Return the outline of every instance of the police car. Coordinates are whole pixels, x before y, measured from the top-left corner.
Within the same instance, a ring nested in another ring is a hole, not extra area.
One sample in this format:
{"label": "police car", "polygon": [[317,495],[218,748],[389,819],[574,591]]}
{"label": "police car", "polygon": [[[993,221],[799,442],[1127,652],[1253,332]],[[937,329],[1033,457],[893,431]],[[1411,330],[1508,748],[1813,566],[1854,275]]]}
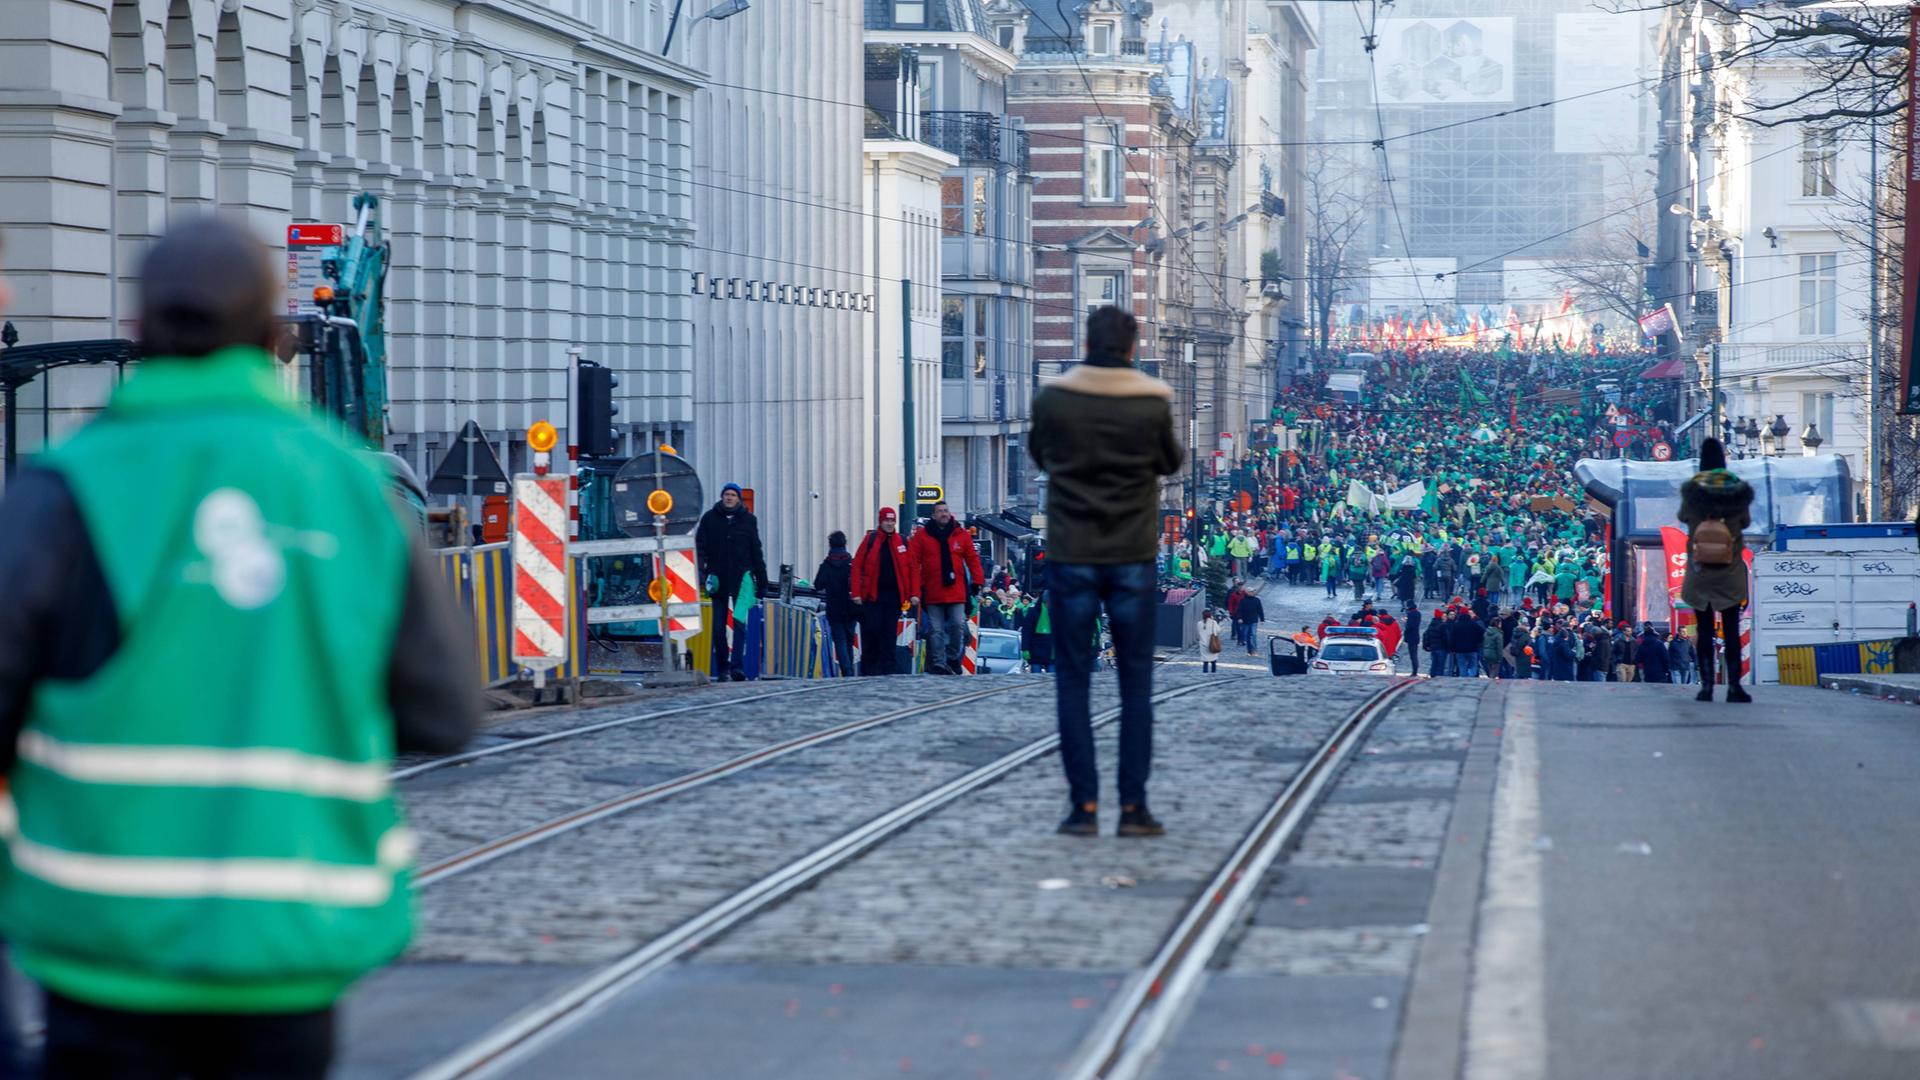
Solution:
{"label": "police car", "polygon": [[1327,628],[1322,640],[1319,653],[1308,667],[1309,675],[1392,675],[1395,667],[1386,655],[1377,629],[1370,627],[1336,626]]}

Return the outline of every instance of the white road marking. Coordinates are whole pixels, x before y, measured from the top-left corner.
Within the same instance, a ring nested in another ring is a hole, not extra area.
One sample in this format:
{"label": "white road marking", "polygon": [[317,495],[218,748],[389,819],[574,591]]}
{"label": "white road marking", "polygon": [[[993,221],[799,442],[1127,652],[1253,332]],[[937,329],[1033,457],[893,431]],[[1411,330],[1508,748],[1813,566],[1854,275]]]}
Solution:
{"label": "white road marking", "polygon": [[1480,909],[1467,1027],[1465,1080],[1541,1080],[1546,1076],[1547,1048],[1544,1003],[1544,950],[1539,758],[1534,725],[1535,694],[1525,682],[1510,685],[1497,783],[1485,888]]}

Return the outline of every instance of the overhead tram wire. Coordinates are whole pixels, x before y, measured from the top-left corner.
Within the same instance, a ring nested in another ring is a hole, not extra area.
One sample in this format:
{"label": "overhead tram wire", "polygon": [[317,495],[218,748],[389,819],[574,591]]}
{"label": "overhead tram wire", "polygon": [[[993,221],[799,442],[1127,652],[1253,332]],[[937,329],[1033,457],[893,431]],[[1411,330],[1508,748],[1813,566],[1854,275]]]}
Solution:
{"label": "overhead tram wire", "polygon": [[1380,100],[1377,58],[1379,0],[1370,0],[1371,24],[1360,19],[1359,0],[1352,0],[1356,20],[1360,22],[1372,86],[1377,130],[1380,137],[1373,145],[1380,153],[1382,183],[1386,190],[1402,246],[1402,257],[1406,260],[1409,273],[1414,275],[1414,285],[1424,311],[1431,308],[1423,283],[1413,266],[1413,255],[1409,238],[1398,202],[1390,155],[1387,149],[1383,107]]}
{"label": "overhead tram wire", "polygon": [[[1711,69],[1705,65],[1664,75],[1640,79],[1452,121],[1389,136],[1387,141],[1398,141],[1494,119],[1498,119],[1607,93],[1638,88],[1653,89],[1668,81],[1704,73]],[[861,110],[869,107],[863,102],[853,102],[741,84],[707,81],[700,86],[736,90]],[[1292,148],[1323,146],[1370,146],[1373,139],[1337,139],[1333,140],[1288,140],[1229,142],[1221,144],[1233,149]],[[586,63],[580,58],[528,52],[518,47],[473,37],[477,44],[519,57],[567,67]],[[1084,143],[1084,137],[1048,132],[1036,132],[1010,124],[989,120],[990,126],[1028,132],[1030,137]],[[415,17],[362,0],[356,0],[355,5],[396,18],[409,19]],[[444,39],[392,28],[384,32],[442,45]],[[1302,2],[1352,3],[1356,0],[1304,0]]]}

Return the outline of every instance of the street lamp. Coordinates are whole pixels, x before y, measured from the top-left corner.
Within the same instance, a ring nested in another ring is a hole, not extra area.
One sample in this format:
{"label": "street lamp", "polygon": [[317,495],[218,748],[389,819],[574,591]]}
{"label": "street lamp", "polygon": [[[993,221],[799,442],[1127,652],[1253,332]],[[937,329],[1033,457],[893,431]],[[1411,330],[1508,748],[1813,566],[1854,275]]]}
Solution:
{"label": "street lamp", "polygon": [[1778,456],[1785,454],[1787,437],[1791,432],[1790,426],[1784,419],[1784,414],[1777,414],[1767,429],[1767,441],[1771,442],[1770,456]]}
{"label": "street lamp", "polygon": [[[719,4],[695,17],[688,22],[690,33],[692,27],[702,21],[722,21],[747,11],[750,6],[750,0],[723,0]],[[675,0],[675,5],[671,13],[667,36],[660,55],[668,55],[679,22],[684,0]]]}
{"label": "street lamp", "polygon": [[1749,416],[1745,418],[1745,428],[1741,431],[1742,457],[1746,456],[1751,453],[1758,444],[1761,436],[1761,431],[1757,418]]}
{"label": "street lamp", "polygon": [[1800,437],[1803,450],[1803,455],[1810,458],[1816,456],[1819,447],[1825,441],[1821,436],[1815,423],[1810,420]]}

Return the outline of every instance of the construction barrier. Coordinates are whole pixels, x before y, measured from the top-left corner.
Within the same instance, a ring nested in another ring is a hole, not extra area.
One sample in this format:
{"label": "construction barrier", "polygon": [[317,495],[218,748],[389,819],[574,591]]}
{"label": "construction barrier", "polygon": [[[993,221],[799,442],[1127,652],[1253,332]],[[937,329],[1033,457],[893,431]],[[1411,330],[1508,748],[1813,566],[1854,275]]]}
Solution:
{"label": "construction barrier", "polygon": [[[711,597],[702,598],[704,613],[699,630],[686,639],[683,648],[692,652],[693,668],[712,677],[712,634],[725,631],[731,624],[731,612],[716,609]],[[730,657],[734,655],[733,649],[741,650],[741,668],[749,680],[763,677],[763,639],[766,632],[765,605],[753,608],[744,635],[736,631],[730,645]]]}
{"label": "construction barrier", "polygon": [[[483,683],[490,686],[507,682],[522,674],[512,660],[512,571],[509,544],[499,543],[470,547],[438,549],[432,553],[443,580],[472,621],[475,634],[475,646]],[[568,560],[566,587],[573,600],[570,613],[572,625],[566,661],[551,673],[554,679],[569,679],[585,672],[586,606],[581,587],[580,558]]]}
{"label": "construction barrier", "polygon": [[764,619],[764,653],[762,672],[767,677],[818,679],[828,677],[832,670],[830,631],[823,611],[809,606],[794,605],[777,600],[767,600],[761,607]]}
{"label": "construction barrier", "polygon": [[1817,686],[1821,676],[1849,674],[1883,674],[1896,672],[1895,656],[1898,639],[1799,645],[1780,645],[1777,651],[1780,683],[1784,685]]}

